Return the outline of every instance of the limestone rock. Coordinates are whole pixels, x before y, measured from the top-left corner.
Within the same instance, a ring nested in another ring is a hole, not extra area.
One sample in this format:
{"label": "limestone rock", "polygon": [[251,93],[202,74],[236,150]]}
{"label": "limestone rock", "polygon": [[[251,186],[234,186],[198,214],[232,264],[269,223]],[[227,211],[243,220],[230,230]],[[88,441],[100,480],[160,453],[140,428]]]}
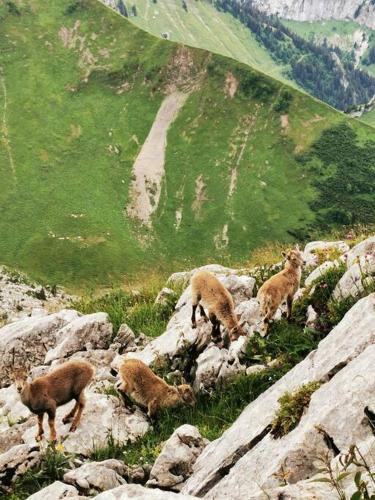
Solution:
{"label": "limestone rock", "polygon": [[316,324],[318,318],[318,314],[317,313],[314,309],[312,305],[309,305],[307,311],[307,313],[306,326],[310,328],[314,328]]}
{"label": "limestone rock", "polygon": [[259,397],[245,408],[240,416],[226,432],[218,439],[207,446],[194,465],[192,476],[188,480],[182,492],[190,494],[202,494],[215,484],[221,482],[222,471],[230,469],[238,459],[253,447],[267,432],[267,427],[270,423],[278,406],[278,399],[286,391],[292,391],[302,384],[310,381],[327,379],[365,350],[369,346],[375,342],[375,294],[372,294],[357,302],[327,337],[320,342],[318,349],[314,351]]}
{"label": "limestone rock", "polygon": [[246,368],[246,375],[251,375],[259,373],[265,370],[267,367],[266,365],[258,364],[257,365],[253,365]]}
{"label": "limestone rock", "polygon": [[74,486],[68,485],[60,481],[55,481],[55,482],[33,494],[34,495],[29,496],[27,500],[61,500],[67,498],[74,500],[80,498],[84,498],[78,496],[78,490]]}
{"label": "limestone rock", "polygon": [[315,241],[307,244],[304,249],[303,253],[307,268],[308,267],[316,267],[318,264],[318,260],[315,252],[327,250],[332,249],[336,249],[343,254],[349,251],[349,246],[343,241],[333,241],[329,242],[325,241]]}
{"label": "limestone rock", "polygon": [[343,0],[339,1],[335,0],[254,0],[253,5],[268,15],[275,14],[282,18],[292,19],[302,21],[315,21],[332,19],[345,21],[349,19],[358,23],[363,24],[371,28],[375,28],[375,10],[374,5],[371,0],[358,1],[354,0]]}
{"label": "limestone rock", "polygon": [[[103,447],[107,445],[109,435],[112,435],[115,441],[125,444],[128,440],[133,441],[145,434],[149,427],[148,421],[145,415],[138,409],[133,412],[123,406],[122,402],[116,397],[98,393],[88,392],[86,396],[87,400],[80,424],[75,432],[69,433],[70,424],[63,425],[62,420],[63,416],[68,413],[74,404],[74,401],[57,409],[56,420],[56,426],[58,439],[64,438],[64,448],[69,453],[77,453],[85,456],[89,456],[95,447]],[[23,436],[24,443],[35,445],[36,426],[25,432]],[[46,420],[44,423],[46,436],[49,437]]]}
{"label": "limestone rock", "polygon": [[353,264],[355,264],[358,258],[362,257],[366,257],[367,255],[371,256],[375,256],[375,236],[372,236],[361,242],[355,246],[347,252],[347,265],[349,269]]}
{"label": "limestone rock", "polygon": [[65,482],[76,487],[80,490],[88,491],[93,490],[100,492],[115,488],[126,483],[122,475],[125,471],[125,467],[123,463],[118,460],[112,459],[111,459],[100,462],[92,462],[86,463],[76,469],[68,471],[63,478]]}
{"label": "limestone rock", "polygon": [[112,334],[112,326],[106,313],[96,313],[82,316],[74,320],[59,330],[56,337],[56,347],[47,352],[44,363],[48,364],[57,359],[67,358],[76,352],[84,350],[99,349],[103,349],[108,348]]}
{"label": "limestone rock", "polygon": [[160,489],[148,488],[135,484],[128,484],[102,493],[93,498],[97,500],[131,500],[129,499],[138,500],[192,500],[194,497],[166,491]]}
{"label": "limestone rock", "polygon": [[340,262],[336,261],[326,261],[313,270],[305,280],[305,287],[310,287],[314,282],[317,279],[324,275],[328,270],[338,266]]}
{"label": "limestone rock", "polygon": [[14,367],[29,367],[41,365],[48,350],[55,347],[57,332],[66,325],[76,320],[79,316],[77,312],[73,310],[62,310],[60,312],[43,317],[32,317],[9,324],[0,329],[0,388],[9,383],[9,379],[7,371]]}
{"label": "limestone rock", "polygon": [[245,371],[246,367],[241,364],[237,356],[231,355],[228,350],[223,348],[221,349],[212,343],[197,359],[197,367],[194,384],[194,390],[197,392],[201,390],[207,390],[212,388],[219,382],[234,376]]}
{"label": "limestone rock", "polygon": [[310,404],[297,427],[281,439],[275,439],[269,433],[238,460],[230,471],[204,498],[213,499],[219,494],[224,498],[241,498],[249,491],[262,491],[279,486],[279,478],[283,471],[287,471],[289,483],[293,483],[310,478],[319,471],[316,457],[328,452],[334,459],[334,452],[327,446],[327,435],[338,450],[348,449],[352,443],[356,443],[372,436],[372,429],[369,422],[365,420],[365,407],[369,407],[371,411],[375,410],[375,345],[371,345],[355,359],[319,388],[312,396]]}
{"label": "limestone rock", "polygon": [[66,294],[59,288],[52,293],[48,287],[44,288],[35,283],[31,283],[25,275],[11,270],[3,266],[0,266],[0,322],[8,323],[32,316],[48,314],[48,310],[55,310],[63,308],[66,303],[73,298]]}
{"label": "limestone rock", "polygon": [[211,264],[196,268],[190,271],[173,273],[167,280],[167,285],[179,285],[186,286],[189,282],[193,274],[199,270],[204,270],[212,273],[218,275],[235,274],[235,270],[222,266],[218,264]]}
{"label": "limestone rock", "polygon": [[153,465],[147,485],[175,491],[180,491],[183,484],[190,475],[192,471],[192,467],[198,457],[208,443],[208,441],[202,437],[197,428],[191,425],[185,424],[176,429],[171,436],[165,443],[160,454]]}
{"label": "limestone rock", "polygon": [[158,293],[158,294],[155,300],[155,304],[165,304],[167,303],[169,298],[173,297],[175,294],[175,293],[171,288],[165,287]]}
{"label": "limestone rock", "polygon": [[4,486],[8,486],[20,476],[24,474],[29,469],[37,465],[40,461],[40,455],[39,446],[30,446],[26,444],[20,444],[22,445],[15,446],[6,452],[0,455],[0,484]]}
{"label": "limestone rock", "polygon": [[359,262],[352,264],[339,281],[333,293],[333,298],[339,301],[351,296],[354,297],[364,291],[364,286],[369,285],[372,280],[375,280],[375,255],[369,255],[365,256],[360,256]]}
{"label": "limestone rock", "polygon": [[128,325],[124,323],[120,327],[117,334],[114,339],[110,347],[112,351],[117,351],[121,354],[129,350],[130,349],[135,347],[135,334]]}

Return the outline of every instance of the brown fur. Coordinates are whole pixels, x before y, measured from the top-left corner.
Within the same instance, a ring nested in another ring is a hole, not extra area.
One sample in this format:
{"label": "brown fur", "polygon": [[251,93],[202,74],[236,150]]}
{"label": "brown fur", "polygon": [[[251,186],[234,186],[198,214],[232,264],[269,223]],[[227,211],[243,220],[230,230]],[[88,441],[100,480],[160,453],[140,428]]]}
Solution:
{"label": "brown fur", "polygon": [[286,300],[287,304],[287,319],[291,320],[293,298],[300,285],[301,277],[301,272],[304,262],[302,255],[298,247],[287,252],[283,252],[283,255],[286,259],[285,267],[282,271],[273,276],[265,282],[259,290],[257,296],[260,303],[260,312],[263,319],[265,333],[267,333],[269,323],[273,318],[279,306]]}
{"label": "brown fur", "polygon": [[192,390],[191,386],[186,384],[177,386],[170,386],[162,379],[153,373],[153,372],[146,364],[139,360],[133,359],[128,359],[123,362],[119,370],[121,381],[118,386],[118,389],[130,397],[137,403],[143,407],[147,408],[149,417],[152,417],[159,409],[176,406],[180,404],[187,404],[192,406],[196,403],[196,399]]}
{"label": "brown fur", "polygon": [[238,323],[238,320],[234,310],[234,304],[232,296],[229,292],[213,273],[205,271],[199,271],[191,278],[192,296],[192,327],[196,329],[196,320],[195,316],[197,306],[200,305],[200,313],[204,320],[209,321],[201,302],[204,304],[208,311],[209,318],[213,326],[212,331],[212,335],[214,339],[220,337],[220,323],[227,328],[229,335],[231,341],[238,339],[242,335],[246,335],[242,328]]}
{"label": "brown fur", "polygon": [[72,360],[64,363],[46,375],[38,377],[30,383],[27,382],[27,373],[23,370],[18,370],[13,373],[13,379],[22,401],[34,414],[38,415],[38,432],[36,438],[39,442],[43,436],[43,421],[44,413],[48,413],[50,432],[50,437],[51,441],[56,441],[55,418],[56,408],[69,402],[75,398],[76,403],[71,412],[66,415],[63,420],[64,424],[73,419],[70,431],[72,432],[76,430],[85,404],[84,389],[90,382],[94,375],[94,367],[86,361],[76,360]]}

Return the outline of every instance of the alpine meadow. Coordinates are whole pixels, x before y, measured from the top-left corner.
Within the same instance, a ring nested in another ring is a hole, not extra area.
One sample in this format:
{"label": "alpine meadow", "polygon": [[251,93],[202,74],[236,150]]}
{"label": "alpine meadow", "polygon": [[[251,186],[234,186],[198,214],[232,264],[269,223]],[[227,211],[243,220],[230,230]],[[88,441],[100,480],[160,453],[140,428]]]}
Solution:
{"label": "alpine meadow", "polygon": [[[291,242],[345,223],[371,223],[374,213],[371,193],[374,189],[374,168],[370,160],[375,146],[375,132],[371,127],[353,120],[309,96],[230,58],[154,37],[95,0],[6,1],[0,5],[0,173],[0,253],[4,264],[27,272],[32,278],[73,287],[119,284],[126,278],[216,261],[240,265],[257,248],[271,241]],[[361,193],[342,183],[342,195],[332,202],[326,190],[349,164],[361,174]],[[344,207],[363,207],[359,211],[355,209],[343,220]],[[346,153],[337,155],[337,147]]]}

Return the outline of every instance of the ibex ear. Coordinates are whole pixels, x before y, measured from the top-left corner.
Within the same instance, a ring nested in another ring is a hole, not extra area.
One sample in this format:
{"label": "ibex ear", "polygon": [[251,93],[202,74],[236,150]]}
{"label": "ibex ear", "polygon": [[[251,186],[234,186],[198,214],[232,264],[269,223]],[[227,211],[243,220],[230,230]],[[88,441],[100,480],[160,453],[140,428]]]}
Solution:
{"label": "ibex ear", "polygon": [[281,255],[285,258],[287,258],[287,252],[283,251],[282,250]]}
{"label": "ibex ear", "polygon": [[296,244],[295,249],[299,251],[300,251],[299,244]]}

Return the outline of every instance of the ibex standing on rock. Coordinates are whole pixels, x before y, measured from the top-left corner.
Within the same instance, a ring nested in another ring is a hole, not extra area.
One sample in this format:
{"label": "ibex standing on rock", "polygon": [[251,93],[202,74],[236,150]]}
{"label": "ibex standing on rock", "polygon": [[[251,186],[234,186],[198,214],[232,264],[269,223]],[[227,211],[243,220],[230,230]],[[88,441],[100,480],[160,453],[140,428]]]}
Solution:
{"label": "ibex standing on rock", "polygon": [[22,403],[38,416],[38,432],[36,438],[38,441],[42,439],[44,433],[43,426],[43,421],[44,413],[48,414],[51,441],[56,441],[55,417],[56,408],[65,404],[74,399],[76,403],[72,410],[62,419],[64,424],[72,420],[70,432],[75,431],[79,423],[85,402],[84,390],[91,381],[94,375],[94,367],[89,363],[82,360],[72,360],[64,363],[46,375],[38,377],[33,381],[29,383],[27,381],[27,373],[25,369],[17,369],[13,371],[12,378],[21,397]]}
{"label": "ibex standing on rock", "polygon": [[291,320],[293,297],[299,288],[301,279],[302,268],[305,262],[297,244],[296,248],[282,254],[286,261],[284,269],[267,280],[259,289],[257,297],[260,303],[260,313],[263,319],[264,327],[263,335],[267,334],[269,324],[272,320],[279,306],[286,300],[287,306],[287,319]]}
{"label": "ibex standing on rock", "polygon": [[127,359],[122,364],[119,371],[121,380],[117,385],[118,389],[127,395],[137,403],[148,409],[148,416],[151,417],[160,409],[176,406],[182,404],[193,406],[196,402],[196,398],[190,385],[186,384],[175,386],[168,385],[165,381],[153,373],[153,372],[146,364],[139,360],[135,359]]}
{"label": "ibex standing on rock", "polygon": [[198,271],[193,276],[191,280],[192,296],[192,327],[196,329],[196,310],[199,304],[200,309],[200,313],[204,320],[208,322],[208,318],[202,305],[201,300],[208,310],[209,318],[213,326],[211,335],[215,340],[220,338],[220,322],[228,329],[230,341],[236,340],[242,335],[247,335],[240,324],[234,310],[234,304],[233,299],[230,293],[213,273],[205,271]]}

